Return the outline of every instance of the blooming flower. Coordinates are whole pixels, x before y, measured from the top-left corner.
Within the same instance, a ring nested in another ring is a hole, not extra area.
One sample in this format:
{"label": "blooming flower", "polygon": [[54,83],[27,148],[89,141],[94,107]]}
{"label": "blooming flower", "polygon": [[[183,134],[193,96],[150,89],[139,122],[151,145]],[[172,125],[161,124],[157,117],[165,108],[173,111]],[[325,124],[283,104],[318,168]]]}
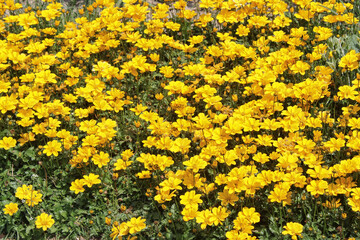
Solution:
{"label": "blooming flower", "polygon": [[95,165],[96,164],[99,168],[103,168],[101,167],[108,165],[106,164],[110,161],[109,156],[109,154],[101,151],[99,154],[95,154],[92,159]]}
{"label": "blooming flower", "polygon": [[1,140],[0,141],[0,148],[4,148],[5,150],[9,150],[11,148],[16,146],[16,140],[11,137],[5,137]]}
{"label": "blooming flower", "polygon": [[201,223],[201,229],[205,229],[208,225],[210,226],[214,224],[210,221],[210,218],[213,216],[212,212],[208,209],[205,210],[200,212],[197,212],[196,221],[197,223]]}
{"label": "blooming flower", "polygon": [[18,187],[16,191],[15,196],[21,200],[24,199],[28,199],[30,196],[31,191],[33,191],[32,189],[32,185],[27,186],[27,184],[26,186],[25,184],[20,187]]}
{"label": "blooming flower", "polygon": [[83,185],[87,185],[88,187],[92,187],[92,185],[101,183],[101,181],[102,180],[98,179],[99,175],[96,175],[92,173],[88,174],[90,175],[85,175],[84,174]]}
{"label": "blooming flower", "polygon": [[79,180],[81,179],[77,179],[71,183],[71,185],[70,190],[75,192],[75,194],[78,194],[79,192],[83,192],[86,190],[82,187],[84,186],[84,181],[83,179]]}
{"label": "blooming flower", "polygon": [[326,188],[327,190],[328,186],[328,183],[326,181],[322,180],[312,180],[308,186],[307,184],[307,191],[311,193],[313,195],[320,194],[320,195],[324,194]]}
{"label": "blooming flower", "polygon": [[54,140],[52,141],[47,143],[44,147],[43,153],[47,155],[48,156],[55,155],[53,156],[58,156],[58,153],[62,150],[61,147],[62,144],[56,140]]}
{"label": "blooming flower", "polygon": [[45,214],[47,213],[42,213],[41,215],[37,216],[35,224],[36,224],[36,228],[42,228],[44,232],[45,231],[52,226],[55,222],[52,218],[51,215]]}
{"label": "blooming flower", "polygon": [[225,207],[220,206],[216,208],[213,208],[212,211],[212,215],[209,220],[212,223],[216,226],[222,223],[229,215],[230,214]]}
{"label": "blooming flower", "polygon": [[4,206],[6,207],[3,209],[4,213],[9,215],[11,216],[18,211],[18,204],[16,203],[10,203]]}
{"label": "blooming flower", "polygon": [[129,227],[129,233],[132,234],[133,234],[142,230],[146,227],[145,221],[147,220],[140,218],[142,217],[137,217],[139,218],[131,218],[130,221],[127,222],[127,226]]}
{"label": "blooming flower", "polygon": [[288,222],[284,228],[285,229],[282,233],[283,235],[287,235],[287,234],[291,235],[292,239],[295,240],[297,239],[297,236],[301,235],[301,234],[303,230],[303,225],[299,224],[301,223],[292,222]]}
{"label": "blooming flower", "polygon": [[342,57],[339,63],[339,67],[341,67],[345,70],[349,70],[351,71],[357,69],[359,66],[358,59],[358,55],[355,50],[351,50],[351,51],[347,53],[344,57]]}
{"label": "blooming flower", "polygon": [[189,206],[195,205],[204,202],[200,199],[201,195],[202,194],[196,194],[196,192],[194,191],[189,191],[191,192],[186,192],[184,195],[180,196],[181,201],[179,202],[184,205]]}

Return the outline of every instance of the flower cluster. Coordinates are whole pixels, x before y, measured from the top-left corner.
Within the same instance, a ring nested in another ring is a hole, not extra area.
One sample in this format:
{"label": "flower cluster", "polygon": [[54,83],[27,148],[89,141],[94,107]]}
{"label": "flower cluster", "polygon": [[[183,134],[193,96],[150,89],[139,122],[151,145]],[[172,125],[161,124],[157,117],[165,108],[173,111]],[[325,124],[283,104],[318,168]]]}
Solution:
{"label": "flower cluster", "polygon": [[122,222],[120,225],[116,220],[114,223],[112,228],[112,232],[110,236],[113,239],[117,239],[115,238],[122,239],[122,236],[125,236],[129,234],[131,235],[141,231],[146,228],[145,219],[143,219],[140,217],[136,218],[132,218],[128,221],[126,222]]}
{"label": "flower cluster", "polygon": [[[34,148],[38,157],[47,164],[69,169],[74,173],[68,190],[79,197],[95,185],[113,194],[112,199],[121,199],[116,188],[120,185],[136,189],[151,200],[151,206],[162,216],[179,215],[168,222],[177,221],[173,228],[181,224],[192,230],[225,236],[229,239],[256,239],[264,232],[258,230],[272,224],[277,226],[270,231],[279,238],[289,234],[293,240],[304,234],[315,238],[305,225],[309,217],[308,209],[322,210],[321,226],[339,223],[328,219],[336,213],[339,217],[345,211],[354,218],[360,210],[360,181],[358,177],[360,144],[358,115],[360,110],[360,55],[358,47],[359,20],[355,13],[360,10],[355,1],[269,0],[199,0],[192,9],[185,0],[167,1],[153,6],[144,1],[126,0],[119,7],[114,0],[97,0],[79,11],[80,16],[61,25],[60,21],[64,15],[62,3],[46,0],[45,9],[28,10],[10,0],[0,5],[3,18],[0,22],[0,31],[3,37],[0,41],[0,71],[1,153],[17,154],[14,149],[24,151],[30,147]],[[134,235],[144,229],[146,219],[131,217],[130,221],[113,224],[111,238]],[[17,188],[15,196],[33,207],[42,201],[42,194],[28,185]],[[55,224],[51,217],[44,213],[36,219],[36,226],[45,230]],[[18,205],[11,203],[4,207],[5,214],[12,215],[17,212]],[[148,223],[157,231],[169,231],[152,223]],[[324,227],[324,235],[337,232]],[[345,48],[341,45],[343,41],[349,43]]]}
{"label": "flower cluster", "polygon": [[84,174],[83,179],[76,179],[76,180],[72,182],[70,189],[70,190],[75,192],[75,194],[77,194],[85,191],[84,187],[85,185],[90,188],[95,184],[100,184],[101,182],[101,180],[97,178],[100,176],[92,173],[88,174],[90,175],[85,175]]}
{"label": "flower cluster", "polygon": [[42,203],[42,193],[41,195],[40,191],[34,190],[32,185],[26,186],[28,185],[22,185],[22,187],[18,187],[16,191],[15,196],[21,200],[25,200],[27,205],[32,207],[39,204],[41,201]]}
{"label": "flower cluster", "polygon": [[[42,202],[42,195],[39,190],[34,190],[32,185],[25,185],[25,184],[17,188],[15,195],[17,198],[25,202],[28,206],[33,207],[41,202]],[[49,215],[45,213],[41,213],[40,215],[36,217],[36,221],[35,222],[36,228],[42,228],[43,231],[45,231],[52,226],[55,222],[52,218],[51,215]],[[16,213],[19,209],[19,205],[16,203],[12,203],[12,202],[8,204],[7,204],[3,210],[5,214],[7,214],[11,216]]]}

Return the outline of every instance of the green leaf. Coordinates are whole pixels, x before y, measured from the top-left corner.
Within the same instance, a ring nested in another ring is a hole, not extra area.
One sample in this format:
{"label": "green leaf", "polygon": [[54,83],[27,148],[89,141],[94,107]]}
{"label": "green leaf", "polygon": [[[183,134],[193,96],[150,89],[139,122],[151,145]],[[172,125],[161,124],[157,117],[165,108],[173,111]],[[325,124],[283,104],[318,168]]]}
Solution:
{"label": "green leaf", "polygon": [[275,234],[281,234],[282,228],[281,230],[281,226],[277,226],[279,225],[277,224],[273,222],[273,224],[272,222],[269,226],[270,231]]}
{"label": "green leaf", "polygon": [[52,226],[52,227],[48,229],[49,233],[54,233],[58,231],[58,229],[56,227]]}
{"label": "green leaf", "polygon": [[26,234],[28,234],[34,229],[34,225],[30,225],[26,227],[26,232],[25,230]]}
{"label": "green leaf", "polygon": [[[24,156],[26,156],[32,160],[34,160],[36,157],[36,153],[34,149],[34,147],[31,147],[24,152]],[[25,158],[24,161],[26,161]]]}
{"label": "green leaf", "polygon": [[64,202],[68,204],[72,204],[74,201],[74,199],[73,198],[68,196],[69,197],[65,197]]}
{"label": "green leaf", "polygon": [[59,213],[62,217],[67,218],[67,216],[68,216],[66,211],[62,210],[60,210]]}

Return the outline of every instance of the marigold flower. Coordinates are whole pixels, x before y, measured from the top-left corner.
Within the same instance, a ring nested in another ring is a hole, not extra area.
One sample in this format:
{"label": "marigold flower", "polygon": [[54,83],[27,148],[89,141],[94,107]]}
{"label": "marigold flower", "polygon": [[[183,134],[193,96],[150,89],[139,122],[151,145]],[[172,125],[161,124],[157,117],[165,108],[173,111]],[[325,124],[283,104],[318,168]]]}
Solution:
{"label": "marigold flower", "polygon": [[216,208],[213,208],[212,211],[212,215],[209,220],[210,221],[216,226],[222,223],[229,215],[230,214],[225,207],[220,206]]}
{"label": "marigold flower", "polygon": [[16,146],[16,143],[17,141],[11,137],[5,137],[1,140],[0,141],[0,148],[4,148],[5,150],[9,150],[11,148]]}
{"label": "marigold flower", "polygon": [[200,198],[201,196],[201,194],[195,194],[197,193],[193,190],[194,191],[187,192],[183,195],[180,196],[181,201],[179,202],[182,204],[187,206],[191,206],[196,205],[203,202]]}
{"label": "marigold flower", "polygon": [[41,202],[42,202],[41,196],[42,198],[42,194],[38,191],[31,190],[31,191],[27,199],[26,198],[26,203],[27,205],[32,207],[39,204]]}
{"label": "marigold flower", "polygon": [[105,223],[108,225],[112,224],[111,223],[111,218],[105,217]]}
{"label": "marigold flower", "polygon": [[242,216],[250,222],[248,223],[254,224],[259,222],[260,220],[260,214],[256,212],[256,209],[254,208],[250,208],[244,207],[241,212],[239,212],[238,216]]}
{"label": "marigold flower", "polygon": [[129,232],[129,228],[126,223],[127,222],[124,222],[119,225],[119,224],[116,220],[113,225],[112,232],[110,235],[110,237],[114,240],[117,236],[120,239],[122,239],[121,236],[124,236],[128,234]]}
{"label": "marigold flower", "polygon": [[95,165],[96,164],[99,168],[103,168],[101,167],[108,165],[106,164],[110,161],[109,154],[107,153],[105,153],[101,151],[99,154],[95,154],[92,159]]}
{"label": "marigold flower", "polygon": [[51,215],[45,214],[47,213],[43,213],[37,217],[36,220],[35,225],[36,223],[36,228],[42,228],[44,232],[45,231],[52,226],[55,222],[52,218]]}
{"label": "marigold flower", "polygon": [[139,218],[132,218],[126,223],[129,228],[129,233],[132,234],[136,233],[144,229],[146,226],[145,221],[147,220],[140,218],[142,217],[137,217]]}
{"label": "marigold flower", "polygon": [[71,185],[70,190],[75,192],[75,194],[78,194],[79,192],[83,192],[86,190],[83,188],[84,184],[84,180],[82,179],[77,179],[71,183]]}
{"label": "marigold flower", "polygon": [[328,183],[326,181],[322,180],[312,180],[308,186],[306,187],[307,191],[314,195],[320,194],[320,195],[324,194],[325,191],[328,187]]}
{"label": "marigold flower", "polygon": [[196,173],[200,170],[205,168],[208,164],[205,160],[202,159],[197,155],[193,157],[189,159],[191,160],[185,161],[183,163],[186,167],[187,165],[187,169],[191,169],[194,173]]}
{"label": "marigold flower", "polygon": [[207,225],[208,226],[212,226],[213,224],[210,220],[213,214],[212,213],[209,209],[206,209],[206,210],[199,212],[197,212],[196,218],[196,222],[199,223],[201,223],[201,229],[205,229]]}
{"label": "marigold flower", "polygon": [[15,196],[21,200],[24,199],[28,199],[30,195],[30,193],[32,190],[32,185],[27,186],[27,184],[26,186],[25,184],[20,187],[18,187],[16,191]]}
{"label": "marigold flower", "polygon": [[359,66],[358,58],[359,54],[357,54],[355,50],[351,50],[351,51],[347,53],[344,57],[342,57],[339,63],[339,67],[345,68],[343,69],[345,70],[349,70],[351,71],[357,69]]}
{"label": "marigold flower", "polygon": [[298,235],[299,236],[300,236],[303,230],[303,225],[299,224],[301,223],[292,222],[288,222],[284,228],[285,229],[282,233],[283,235],[287,235],[289,234],[293,240],[296,240]]}
{"label": "marigold flower", "polygon": [[230,194],[228,189],[226,189],[222,192],[219,192],[218,195],[218,199],[221,200],[221,205],[224,206],[228,206],[226,205],[231,204],[233,207],[236,201],[237,202],[239,200],[238,196],[234,193],[232,193]]}
{"label": "marigold flower", "polygon": [[3,210],[5,215],[6,214],[7,214],[11,216],[18,211],[18,204],[16,203],[10,203],[4,206],[6,207]]}
{"label": "marigold flower", "polygon": [[99,175],[96,175],[92,173],[88,174],[90,175],[84,175],[83,180],[83,185],[87,185],[88,187],[92,187],[92,185],[101,183],[101,181],[102,180],[98,179]]}
{"label": "marigold flower", "polygon": [[197,216],[198,206],[199,205],[192,205],[188,207],[185,207],[181,213],[183,216],[183,220],[185,221],[189,221],[193,219]]}
{"label": "marigold flower", "polygon": [[55,155],[53,156],[58,156],[58,154],[62,149],[61,147],[62,145],[59,141],[55,140],[52,141],[47,143],[44,147],[43,153],[47,155],[48,156]]}

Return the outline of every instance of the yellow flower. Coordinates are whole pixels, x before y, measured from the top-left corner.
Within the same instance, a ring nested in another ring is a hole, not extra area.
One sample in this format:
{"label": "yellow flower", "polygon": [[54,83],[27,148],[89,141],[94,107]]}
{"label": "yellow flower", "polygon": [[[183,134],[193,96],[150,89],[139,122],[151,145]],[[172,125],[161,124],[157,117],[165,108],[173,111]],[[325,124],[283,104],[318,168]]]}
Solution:
{"label": "yellow flower", "polygon": [[107,153],[105,153],[101,151],[99,154],[95,154],[92,159],[95,165],[96,164],[99,168],[103,168],[101,167],[108,165],[106,164],[110,161],[109,156],[109,154]]}
{"label": "yellow flower", "polygon": [[312,180],[308,186],[306,187],[307,191],[311,193],[313,195],[320,194],[320,195],[324,194],[326,188],[327,190],[328,186],[328,183],[326,181],[322,180]]}
{"label": "yellow flower", "polygon": [[32,207],[39,204],[39,202],[42,202],[42,198],[41,200],[42,195],[39,191],[31,190],[29,195],[27,199],[26,198],[26,203],[27,205]]}
{"label": "yellow flower", "polygon": [[160,68],[160,73],[162,73],[166,78],[170,78],[174,76],[173,71],[175,70],[170,66],[164,66]]}
{"label": "yellow flower", "polygon": [[250,24],[256,27],[256,28],[260,28],[265,26],[269,23],[272,22],[266,17],[268,16],[259,16],[255,15],[249,18],[251,19],[248,20],[249,24]]}
{"label": "yellow flower", "polygon": [[114,165],[115,169],[113,170],[124,170],[129,166],[131,165],[133,161],[129,161],[121,159],[118,159],[116,163]]}
{"label": "yellow flower", "polygon": [[147,107],[140,104],[139,104],[134,108],[130,108],[130,111],[134,112],[136,115],[139,115],[147,109]]}
{"label": "yellow flower", "polygon": [[155,94],[155,98],[160,101],[161,100],[162,100],[164,96],[163,95],[162,93],[157,93],[159,94]]}
{"label": "yellow flower", "polygon": [[300,61],[297,61],[297,62],[289,68],[295,73],[300,73],[301,75],[305,75],[305,71],[306,71],[310,69],[310,65],[308,63]]}
{"label": "yellow flower", "polygon": [[77,179],[71,183],[71,185],[70,190],[75,192],[75,194],[78,194],[79,192],[83,192],[86,190],[82,187],[84,186],[84,181],[83,179],[79,180],[81,179]]}
{"label": "yellow flower", "polygon": [[187,192],[183,195],[180,196],[181,201],[179,202],[182,204],[187,206],[191,206],[196,205],[203,202],[200,198],[201,196],[201,194],[195,194],[197,193],[193,190],[194,191]]}
{"label": "yellow flower", "polygon": [[337,94],[340,100],[347,99],[347,98],[350,99],[355,100],[357,95],[358,95],[357,86],[353,86],[343,85],[345,86],[341,86],[337,89],[339,90]]}
{"label": "yellow flower", "polygon": [[111,218],[105,217],[105,223],[108,225],[112,224],[111,223]]}
{"label": "yellow flower", "polygon": [[5,137],[1,140],[0,141],[0,148],[4,148],[5,150],[9,150],[11,148],[16,146],[16,140],[11,137]]}
{"label": "yellow flower", "polygon": [[250,208],[244,207],[241,213],[240,211],[238,215],[243,217],[249,221],[249,223],[254,224],[259,222],[260,220],[260,215],[261,214],[257,213],[255,208]]}
{"label": "yellow flower", "polygon": [[128,234],[129,232],[129,228],[126,223],[127,222],[124,222],[119,225],[120,224],[116,221],[115,221],[112,228],[112,234],[111,232],[110,237],[114,240],[117,236],[119,240],[123,238],[120,236],[124,236]]}
{"label": "yellow flower", "polygon": [[84,174],[83,185],[87,185],[88,187],[92,187],[92,185],[101,183],[101,181],[102,180],[98,179],[99,175],[96,175],[92,173],[88,174],[90,175],[85,175]]}
{"label": "yellow flower", "polygon": [[182,190],[182,187],[180,185],[182,182],[182,180],[178,178],[173,177],[169,177],[169,179],[165,180],[159,184],[162,188],[164,191],[171,190]]}
{"label": "yellow flower", "polygon": [[209,220],[210,221],[216,226],[219,224],[223,224],[222,223],[229,215],[230,214],[225,207],[220,206],[218,207],[216,209],[216,207],[212,209],[212,215]]}
{"label": "yellow flower", "polygon": [[147,220],[140,218],[142,217],[137,217],[139,218],[132,218],[126,223],[129,228],[129,233],[132,234],[136,233],[144,229],[146,226],[145,221]]}
{"label": "yellow flower", "polygon": [[330,201],[326,200],[326,202],[322,204],[325,207],[332,209],[340,207],[341,205],[340,199],[333,199]]}
{"label": "yellow flower", "polygon": [[181,26],[180,24],[172,22],[173,21],[170,21],[165,23],[165,27],[173,31],[179,31],[179,30]]}
{"label": "yellow flower", "polygon": [[268,155],[264,153],[259,152],[257,153],[253,156],[253,160],[255,161],[263,164],[269,161],[269,157]]}
{"label": "yellow flower", "polygon": [[173,199],[171,198],[175,196],[174,192],[176,191],[174,191],[170,192],[170,189],[168,188],[164,189],[166,188],[161,188],[159,192],[154,198],[154,200],[158,202],[159,203],[164,203],[166,201],[170,201]]}
{"label": "yellow flower", "polygon": [[244,233],[251,234],[254,227],[252,225],[244,216],[239,213],[237,218],[234,221],[234,229],[235,229]]}
{"label": "yellow flower", "polygon": [[149,171],[143,171],[136,174],[136,176],[140,179],[152,178],[151,177],[151,172]]}
{"label": "yellow flower", "polygon": [[152,61],[155,62],[159,61],[160,55],[155,53],[151,54],[149,56]]}
{"label": "yellow flower", "polygon": [[45,21],[50,21],[51,19],[55,19],[57,17],[61,15],[61,13],[55,9],[47,9],[42,11],[41,10],[41,15],[39,15],[47,20]]}
{"label": "yellow flower", "polygon": [[62,144],[56,140],[54,140],[52,141],[47,143],[44,147],[43,153],[47,155],[48,156],[55,155],[53,156],[58,156],[58,153],[62,150],[61,145],[62,147]]}
{"label": "yellow flower", "polygon": [[307,170],[307,172],[310,176],[312,178],[316,178],[320,179],[329,178],[331,177],[331,171],[327,169],[322,167],[323,166],[314,166],[313,169],[311,168]]}
{"label": "yellow flower", "polygon": [[10,203],[4,206],[6,207],[3,209],[4,213],[9,215],[11,216],[18,211],[18,204],[16,203]]}
{"label": "yellow flower", "polygon": [[332,30],[329,28],[323,27],[319,27],[317,26],[313,28],[313,30],[314,32],[319,34],[320,35],[316,35],[317,40],[320,41],[326,40],[332,36]]}
{"label": "yellow flower", "polygon": [[209,209],[206,209],[206,210],[199,212],[197,212],[196,218],[196,222],[199,223],[201,223],[201,229],[205,229],[208,224],[210,226],[214,224],[210,221],[210,219],[213,215]]}
{"label": "yellow flower", "polygon": [[303,19],[309,22],[314,16],[315,14],[313,11],[300,9],[295,15],[296,18]]}
{"label": "yellow flower", "polygon": [[299,224],[301,223],[292,222],[288,222],[284,228],[285,229],[282,233],[283,235],[287,235],[287,234],[291,235],[292,239],[295,240],[297,239],[297,236],[301,235],[301,234],[303,230],[303,225]]}
{"label": "yellow flower", "polygon": [[16,191],[15,196],[21,200],[24,199],[28,199],[30,198],[30,194],[32,190],[32,185],[27,186],[27,185],[23,184],[25,185],[22,185],[22,187],[18,187]]}
{"label": "yellow flower", "polygon": [[36,220],[35,225],[36,223],[36,228],[42,228],[44,232],[45,231],[52,226],[55,222],[52,218],[51,215],[45,214],[47,213],[43,213],[37,217]]}
{"label": "yellow flower", "polygon": [[199,205],[192,205],[188,207],[185,207],[181,213],[183,216],[183,220],[187,222],[188,221],[193,219],[197,216],[198,206]]}
{"label": "yellow flower", "polygon": [[218,199],[221,200],[221,205],[224,206],[228,206],[226,205],[231,204],[233,207],[236,201],[237,202],[239,200],[238,196],[234,193],[232,193],[230,194],[228,189],[224,189],[224,191],[218,193]]}
{"label": "yellow flower", "polygon": [[360,199],[357,199],[354,197],[350,198],[348,198],[348,202],[350,206],[351,206],[353,211],[358,212],[360,212]]}
{"label": "yellow flower", "polygon": [[45,44],[41,44],[40,42],[30,42],[28,46],[24,48],[24,49],[28,51],[28,53],[41,53],[45,48],[46,50],[46,48]]}
{"label": "yellow flower", "polygon": [[343,69],[345,70],[349,70],[351,71],[356,69],[359,67],[358,58],[359,54],[357,54],[355,50],[352,50],[343,57],[341,59],[339,63],[339,67],[345,68]]}
{"label": "yellow flower", "polygon": [[195,156],[190,158],[190,160],[186,161],[183,162],[184,165],[187,166],[187,169],[191,169],[194,173],[196,173],[200,170],[205,168],[208,164],[208,163],[197,155]]}
{"label": "yellow flower", "polygon": [[324,143],[324,147],[329,148],[329,149],[331,153],[336,151],[340,151],[341,148],[345,146],[345,140],[340,138],[331,138],[330,141],[328,141]]}
{"label": "yellow flower", "polygon": [[288,183],[280,183],[276,185],[275,184],[274,190],[270,192],[270,194],[268,198],[271,201],[269,202],[274,202],[283,203],[284,206],[284,202],[286,202],[288,195],[289,190],[290,188],[290,184]]}
{"label": "yellow flower", "polygon": [[197,15],[198,14],[194,11],[190,10],[184,10],[183,13],[184,18],[189,19],[190,19]]}

